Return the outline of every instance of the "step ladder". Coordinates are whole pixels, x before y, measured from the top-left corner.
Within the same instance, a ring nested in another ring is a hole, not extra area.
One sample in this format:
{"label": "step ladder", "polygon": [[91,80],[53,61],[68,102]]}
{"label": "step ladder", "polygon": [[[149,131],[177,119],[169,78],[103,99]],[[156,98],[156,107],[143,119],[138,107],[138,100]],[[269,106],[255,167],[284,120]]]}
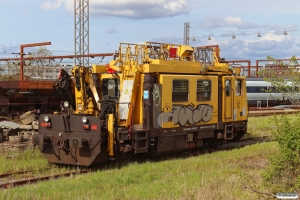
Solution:
{"label": "step ladder", "polygon": [[135,129],[133,133],[134,133],[134,145],[135,153],[143,153],[148,152],[149,145],[148,136],[148,131],[144,129]]}
{"label": "step ladder", "polygon": [[225,131],[224,132],[225,140],[233,139],[234,136],[233,131],[233,126],[231,125],[225,125]]}

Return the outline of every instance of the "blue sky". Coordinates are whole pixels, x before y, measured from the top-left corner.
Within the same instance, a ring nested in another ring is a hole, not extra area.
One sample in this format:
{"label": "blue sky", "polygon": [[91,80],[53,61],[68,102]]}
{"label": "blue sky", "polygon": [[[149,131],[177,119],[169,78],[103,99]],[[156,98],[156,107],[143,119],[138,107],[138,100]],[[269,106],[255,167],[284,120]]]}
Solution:
{"label": "blue sky", "polygon": [[[90,53],[110,53],[118,49],[120,42],[137,43],[148,41],[162,42],[179,44],[183,43],[184,27],[184,22],[190,22],[190,38],[194,37],[196,41],[190,40],[190,46],[219,45],[221,50],[221,56],[227,60],[242,59],[252,60],[252,65],[256,59],[265,59],[269,55],[276,58],[289,58],[293,55],[300,59],[300,31],[299,13],[300,1],[294,0],[246,0],[143,0],[90,0]],[[14,57],[13,53],[19,52],[20,44],[36,43],[49,41],[53,44],[47,47],[55,55],[65,55],[74,54],[74,0],[28,0],[24,1],[16,0],[2,0],[0,4],[0,57]],[[256,37],[259,31],[262,37]],[[288,34],[283,36],[285,29]],[[207,40],[209,34],[212,40]],[[233,32],[236,38],[232,39]],[[30,51],[30,47],[25,50]]]}

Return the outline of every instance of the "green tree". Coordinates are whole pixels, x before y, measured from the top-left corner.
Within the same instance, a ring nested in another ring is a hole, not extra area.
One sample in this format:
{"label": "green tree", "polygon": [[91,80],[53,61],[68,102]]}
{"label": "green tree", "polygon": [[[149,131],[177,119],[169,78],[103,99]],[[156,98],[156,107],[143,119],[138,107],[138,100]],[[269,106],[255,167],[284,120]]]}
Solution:
{"label": "green tree", "polygon": [[282,94],[284,101],[281,103],[285,104],[289,104],[298,105],[300,104],[299,98],[300,92],[300,68],[298,68],[298,64],[297,60],[295,56],[292,56],[289,61],[290,62],[285,63],[270,56],[266,56],[268,57],[266,58],[272,62],[272,67],[268,66],[258,72],[258,73],[260,77],[264,77],[265,81],[270,82],[273,87],[273,92]]}
{"label": "green tree", "polygon": [[284,191],[289,191],[291,192],[296,191],[300,191],[300,122],[300,115],[298,114],[295,120],[291,120],[288,116],[284,115],[280,117],[276,116],[272,119],[272,123],[276,124],[276,127],[274,127],[272,132],[275,138],[279,144],[279,152],[273,155],[270,159],[271,164],[269,168],[265,171],[264,176],[265,183],[275,192]]}
{"label": "green tree", "polygon": [[[42,79],[44,74],[46,74],[46,69],[54,65],[54,61],[49,59],[38,59],[36,58],[41,57],[52,56],[52,52],[45,47],[40,47],[36,50],[26,54],[23,58],[34,58],[31,60],[26,60],[24,63],[24,78],[25,80],[38,79]],[[20,60],[16,61],[8,61],[0,66],[0,80],[6,80],[4,81],[15,80],[20,80]]]}
{"label": "green tree", "polygon": [[[292,120],[287,116],[284,115],[280,117],[276,116],[272,119],[272,123],[276,124],[276,127],[273,127],[272,132],[273,135],[279,144],[279,152],[270,158],[271,166],[265,171],[264,178],[265,182],[274,192],[283,191],[300,191],[300,115],[298,115],[296,120]],[[266,81],[271,83],[274,87],[276,92],[282,93],[285,97],[291,99],[293,104],[299,104],[299,88],[300,84],[298,64],[296,57],[292,56],[288,63],[284,63],[269,56],[268,59],[273,62],[273,68],[266,68],[260,71],[260,75],[264,77]]]}
{"label": "green tree", "polygon": [[43,79],[43,76],[48,72],[46,72],[49,67],[54,65],[54,61],[49,59],[38,59],[38,57],[45,57],[52,56],[52,52],[45,47],[39,47],[37,50],[32,52],[27,55],[27,57],[33,58],[33,60],[26,61],[26,68],[25,73],[24,71],[25,76],[29,77],[29,79],[40,80],[38,79]]}
{"label": "green tree", "polygon": [[1,66],[0,71],[0,80],[8,81],[9,80],[18,80],[20,79],[20,75],[19,72],[20,66],[19,66],[17,61],[15,62],[9,61],[7,62]]}

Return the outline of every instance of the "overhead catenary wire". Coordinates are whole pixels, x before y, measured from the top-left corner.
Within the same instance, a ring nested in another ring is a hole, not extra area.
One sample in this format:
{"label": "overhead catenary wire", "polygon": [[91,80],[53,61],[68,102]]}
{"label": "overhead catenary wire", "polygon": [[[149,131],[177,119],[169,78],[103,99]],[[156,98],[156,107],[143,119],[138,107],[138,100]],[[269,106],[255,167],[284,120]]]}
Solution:
{"label": "overhead catenary wire", "polygon": [[[224,30],[219,29],[221,28],[216,29],[209,27],[210,28],[202,27],[191,26],[189,27],[193,29],[198,29],[206,33],[209,32],[209,34],[204,34],[201,36],[194,36],[192,37],[199,38],[204,38],[211,37],[209,38],[226,37],[232,37],[233,34],[232,34],[234,31],[234,36],[249,36],[253,35],[254,36],[259,37],[257,33],[259,32],[259,35],[262,36],[263,34],[272,33],[280,35],[287,35],[287,32],[299,32],[300,30],[300,29],[297,28],[300,27],[300,25],[298,26],[299,25],[295,26],[281,28],[265,29],[260,28],[256,28],[252,30],[239,30],[241,29],[228,30],[224,28]],[[220,34],[215,34],[215,33],[219,33]]]}

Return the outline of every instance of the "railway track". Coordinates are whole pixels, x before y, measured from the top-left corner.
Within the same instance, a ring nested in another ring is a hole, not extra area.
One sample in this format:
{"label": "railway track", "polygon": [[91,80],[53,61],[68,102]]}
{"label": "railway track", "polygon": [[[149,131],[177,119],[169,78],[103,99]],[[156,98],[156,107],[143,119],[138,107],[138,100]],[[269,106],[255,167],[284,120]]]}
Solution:
{"label": "railway track", "polygon": [[286,109],[274,110],[276,109],[272,110],[264,110],[256,109],[258,110],[253,110],[251,111],[250,109],[248,116],[251,117],[258,117],[274,115],[277,114],[275,115],[291,114],[295,114],[300,112],[300,110],[298,109]]}
{"label": "railway track", "polygon": [[[98,170],[102,170],[107,167],[100,166],[100,167],[85,169],[72,172],[61,173],[57,174],[37,177],[35,177],[32,174],[33,171],[22,171],[3,174],[0,174],[0,189],[7,189],[24,185],[36,183],[40,181],[44,181],[56,179],[73,175],[85,174],[91,172],[97,171]],[[220,151],[231,150],[237,148],[241,148],[246,146],[255,144],[260,143],[273,141],[275,140],[270,137],[269,137],[263,136],[265,137],[247,138],[239,140],[241,141],[233,142],[226,142],[221,146],[215,149],[211,148],[207,148],[205,152],[194,151],[184,152],[179,155],[175,156],[178,158],[179,157],[188,157],[206,154],[206,153],[210,153]],[[23,177],[19,178],[15,177],[18,175],[26,175]],[[156,159],[155,159],[152,161],[160,161]],[[174,159],[174,157],[171,158]],[[11,179],[9,180],[6,179]]]}
{"label": "railway track", "polygon": [[[51,180],[56,179],[62,177],[66,177],[68,176],[82,174],[87,173],[92,171],[94,170],[78,170],[80,171],[62,173],[51,175],[44,176],[38,177],[33,177],[33,175],[28,175],[32,177],[27,178],[23,177],[24,178],[11,178],[11,180],[7,181],[1,181],[0,179],[0,188],[3,189],[8,189],[14,187],[21,186],[34,183],[41,181]],[[23,171],[21,172],[16,172],[12,173],[2,174],[0,176],[1,179],[11,177],[15,175],[22,174],[24,175],[33,171]]]}
{"label": "railway track", "polygon": [[14,172],[10,173],[0,174],[0,179],[7,178],[15,175],[19,175],[23,174],[32,173],[33,171],[28,170],[26,171],[22,171]]}
{"label": "railway track", "polygon": [[228,141],[230,142],[226,142],[218,149],[223,150],[229,150],[235,148],[240,148],[249,145],[257,144],[259,143],[275,141],[272,137],[266,136],[261,136],[263,137],[248,138],[242,139],[236,142]]}

